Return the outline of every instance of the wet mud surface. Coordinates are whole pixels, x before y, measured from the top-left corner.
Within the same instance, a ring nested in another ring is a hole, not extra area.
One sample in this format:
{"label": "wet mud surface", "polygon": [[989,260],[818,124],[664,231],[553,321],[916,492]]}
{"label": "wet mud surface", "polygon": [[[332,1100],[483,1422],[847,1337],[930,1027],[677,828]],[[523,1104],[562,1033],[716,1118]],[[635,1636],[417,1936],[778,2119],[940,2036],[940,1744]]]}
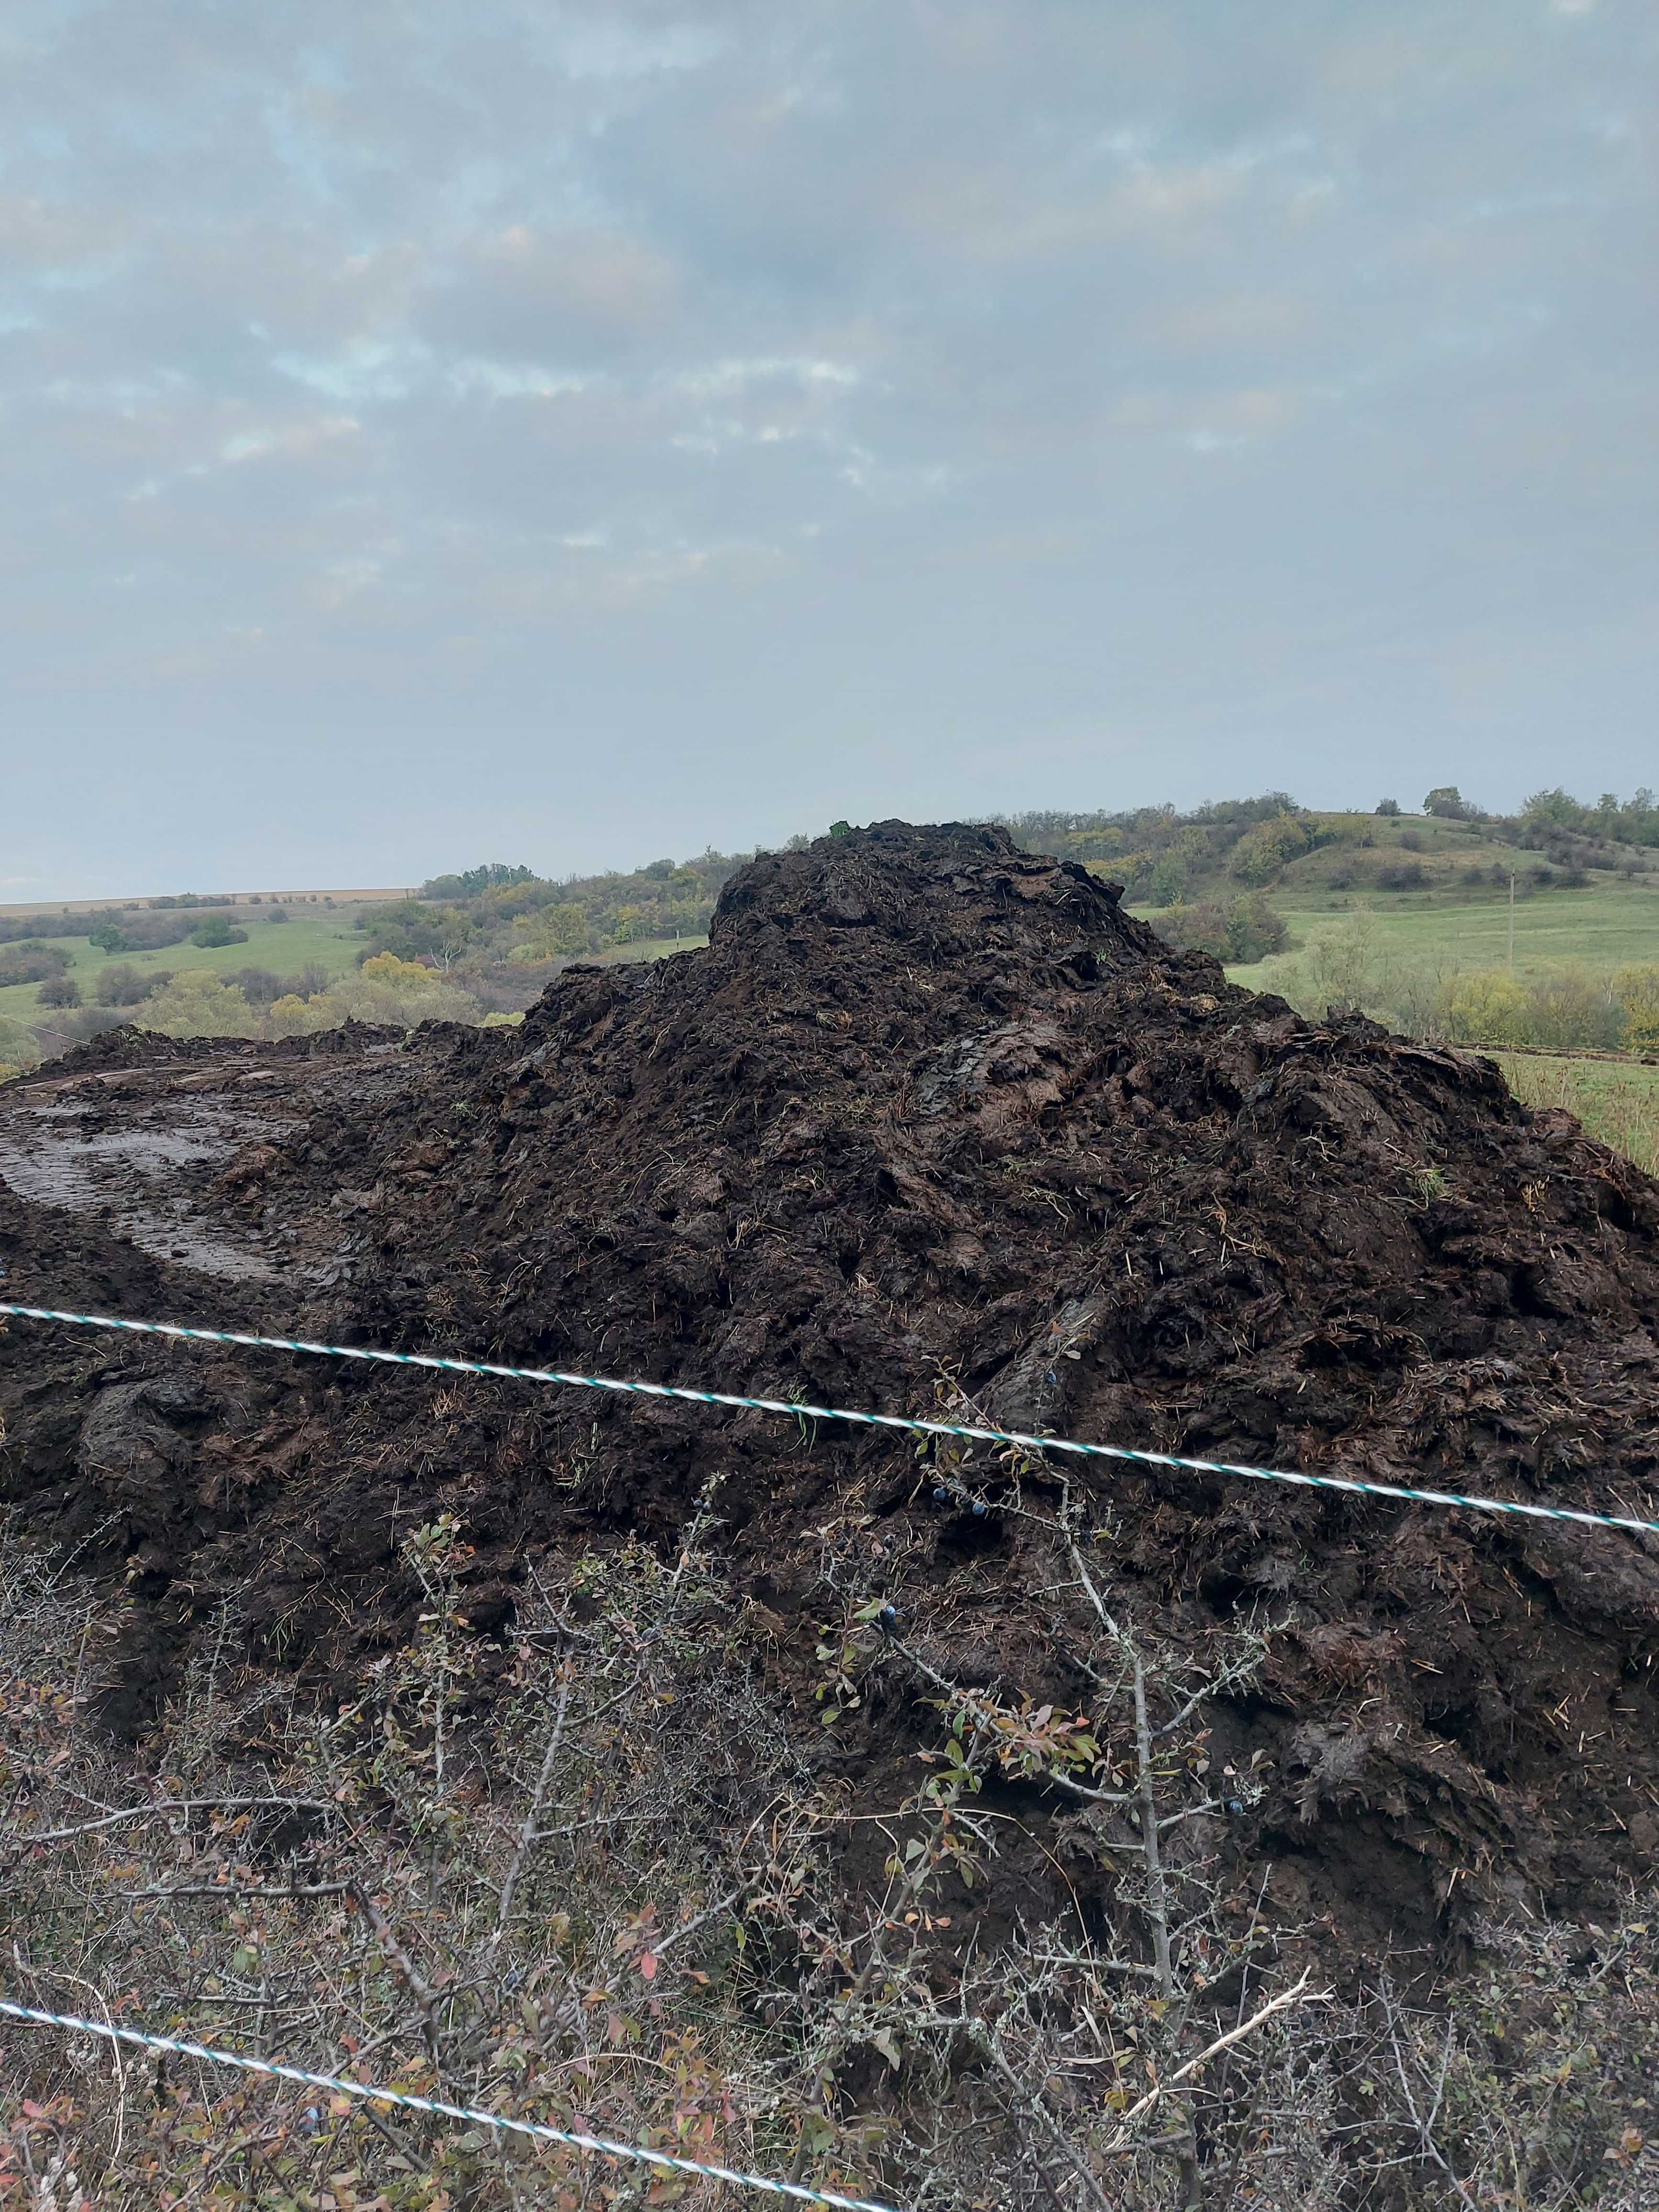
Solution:
{"label": "wet mud surface", "polygon": [[[200,1185],[227,1161],[247,1133],[247,1115],[204,1106],[180,1109],[165,1101],[147,1117],[150,1126],[125,1118],[113,1128],[99,1128],[99,1115],[74,1106],[45,1105],[35,1109],[12,1134],[0,1138],[0,1171],[18,1197],[95,1217],[154,1255],[180,1261],[200,1272],[236,1279],[270,1276],[271,1269],[258,1251],[230,1244],[197,1220]],[[280,1137],[284,1125],[276,1122],[270,1133]]]}
{"label": "wet mud surface", "polygon": [[[726,888],[708,949],[648,967],[567,970],[516,1031],[344,1032],[283,1048],[106,1036],[0,1101],[0,1261],[19,1299],[920,1413],[956,1390],[998,1425],[1659,1517],[1659,1188],[1558,1114],[1528,1112],[1483,1059],[1407,1043],[1356,1018],[1316,1024],[1229,984],[1204,955],[1171,956],[1086,874],[1017,851],[994,830],[884,827],[752,863]],[[996,1514],[997,1463],[975,1464],[994,1510],[975,1519],[935,1502],[906,1443],[746,1415],[125,1342],[15,1323],[0,1340],[3,1492],[22,1522],[134,1596],[106,1692],[112,1724],[139,1729],[189,1645],[231,1598],[253,1652],[331,1686],[407,1630],[416,1599],[396,1560],[398,1532],[445,1509],[468,1524],[474,1626],[499,1628],[538,1549],[635,1530],[668,1543],[716,1473],[734,1571],[807,1679],[824,1534],[885,1560],[913,1634],[979,1680],[1061,1699],[1078,1696],[1014,1522]],[[1265,1674],[1222,1730],[1266,1757],[1273,1786],[1224,1845],[1340,1942],[1451,1942],[1468,1915],[1495,1906],[1580,1910],[1650,1866],[1659,1839],[1659,1540],[1104,1466],[1079,1474],[1117,1602],[1176,1639],[1249,1613],[1278,1625]],[[803,1693],[802,1735],[857,1798],[890,1780],[928,1723],[898,1705],[865,1716],[830,1749]],[[1029,1897],[988,1899],[987,1911],[1042,1907],[1043,1859],[1033,1854]]]}
{"label": "wet mud surface", "polygon": [[[295,1055],[274,1060],[271,1047],[196,1040],[184,1044],[122,1032],[114,1067],[53,1063],[30,1081],[11,1085],[0,1101],[0,1178],[12,1195],[93,1224],[155,1258],[180,1262],[192,1273],[238,1283],[276,1281],[293,1273],[301,1238],[293,1224],[224,1205],[223,1173],[237,1155],[291,1143],[301,1126],[300,1101],[326,1097],[325,1070],[335,1062]],[[362,1059],[386,1060],[395,1042],[375,1032],[349,1056],[361,1084]]]}

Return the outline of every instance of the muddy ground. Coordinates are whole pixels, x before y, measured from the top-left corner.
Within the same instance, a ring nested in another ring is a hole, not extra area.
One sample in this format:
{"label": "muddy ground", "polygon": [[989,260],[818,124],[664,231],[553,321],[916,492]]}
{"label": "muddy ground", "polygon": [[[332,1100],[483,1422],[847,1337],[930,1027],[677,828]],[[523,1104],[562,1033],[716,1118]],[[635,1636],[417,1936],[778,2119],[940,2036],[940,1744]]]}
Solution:
{"label": "muddy ground", "polygon": [[[1403,1042],[1356,1018],[1316,1024],[1229,984],[1205,955],[1171,955],[1086,873],[1018,851],[994,829],[885,825],[750,865],[723,895],[708,948],[650,967],[568,970],[516,1031],[343,1032],[276,1047],[107,1036],[0,1096],[0,1257],[9,1298],[920,1413],[956,1390],[1000,1425],[1659,1517],[1659,1188],[1558,1114],[1528,1114],[1485,1060]],[[475,1547],[469,1617],[486,1638],[507,1622],[527,1562],[547,1547],[635,1529],[669,1541],[715,1472],[735,1577],[776,1622],[814,1760],[876,1802],[931,1722],[890,1700],[826,1742],[809,1693],[826,1529],[891,1569],[891,1601],[959,1680],[1077,1699],[1015,1522],[939,1501],[903,1441],[748,1415],[126,1340],[16,1322],[0,1341],[0,1478],[21,1527],[73,1554],[71,1574],[131,1595],[100,1692],[108,1724],[138,1739],[200,1626],[234,1591],[254,1656],[332,1688],[410,1628],[416,1595],[397,1562],[398,1535],[442,1508],[462,1515]],[[1177,1643],[1247,1613],[1279,1624],[1263,1678],[1218,1724],[1224,1746],[1266,1753],[1268,1794],[1224,1838],[1241,1868],[1275,1863],[1274,1902],[1346,1945],[1444,1947],[1482,1909],[1586,1911],[1651,1867],[1659,1833],[1659,1540],[1097,1465],[1082,1474],[1117,1603]],[[967,1908],[995,1919],[1045,1905],[1037,1852]],[[1020,1811],[1038,1829],[1051,1810],[1034,1786]]]}

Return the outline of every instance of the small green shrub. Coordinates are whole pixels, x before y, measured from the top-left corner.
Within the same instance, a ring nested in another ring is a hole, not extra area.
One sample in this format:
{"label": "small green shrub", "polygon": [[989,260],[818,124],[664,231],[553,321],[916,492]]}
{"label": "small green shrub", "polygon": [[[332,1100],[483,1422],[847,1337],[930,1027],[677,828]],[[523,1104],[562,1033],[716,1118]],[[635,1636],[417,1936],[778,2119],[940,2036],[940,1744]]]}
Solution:
{"label": "small green shrub", "polygon": [[1285,813],[1262,823],[1246,833],[1233,848],[1228,871],[1237,881],[1256,888],[1273,882],[1291,862],[1312,848],[1313,839],[1310,825],[1301,817]]}
{"label": "small green shrub", "polygon": [[240,989],[225,983],[210,969],[196,969],[177,972],[164,989],[145,1001],[144,1028],[177,1037],[252,1036],[258,1034],[260,1021]]}
{"label": "small green shrub", "polygon": [[209,917],[191,933],[191,941],[202,949],[215,949],[247,941],[247,931],[234,926],[222,915],[216,915]]}
{"label": "small green shrub", "polygon": [[20,1073],[31,1071],[40,1065],[41,1058],[40,1048],[32,1031],[22,1024],[7,1017],[0,1017],[0,1080],[8,1080]]}
{"label": "small green shrub", "polygon": [[1231,965],[1248,965],[1285,949],[1290,940],[1286,923],[1259,894],[1246,893],[1226,898],[1170,906],[1152,924],[1161,936],[1176,948],[1203,951]]}

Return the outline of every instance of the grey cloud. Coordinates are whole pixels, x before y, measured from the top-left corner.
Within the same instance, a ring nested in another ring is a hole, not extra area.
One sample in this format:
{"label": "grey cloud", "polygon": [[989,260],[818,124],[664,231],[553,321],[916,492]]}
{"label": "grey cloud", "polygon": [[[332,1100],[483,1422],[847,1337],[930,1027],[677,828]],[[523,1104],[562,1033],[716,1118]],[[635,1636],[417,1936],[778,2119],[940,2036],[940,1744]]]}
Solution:
{"label": "grey cloud", "polygon": [[[542,866],[781,834],[819,813],[954,812],[1039,800],[1086,805],[1280,783],[1325,798],[1364,797],[1377,760],[1511,799],[1542,774],[1624,787],[1648,776],[1655,593],[1651,102],[1659,33],[1634,0],[1473,0],[1464,8],[1048,0],[817,0],[547,8],[541,0],[221,9],[204,0],[18,0],[0,34],[0,614],[12,694],[6,870],[74,890],[143,876],[380,872],[392,880],[514,839]],[[92,796],[70,835],[55,794],[67,764]]]}
{"label": "grey cloud", "polygon": [[682,275],[668,257],[627,233],[587,227],[551,233],[517,222],[474,242],[447,279],[428,291],[416,311],[416,325],[430,341],[469,353],[518,363],[527,361],[586,366],[627,356],[665,333],[678,304]]}

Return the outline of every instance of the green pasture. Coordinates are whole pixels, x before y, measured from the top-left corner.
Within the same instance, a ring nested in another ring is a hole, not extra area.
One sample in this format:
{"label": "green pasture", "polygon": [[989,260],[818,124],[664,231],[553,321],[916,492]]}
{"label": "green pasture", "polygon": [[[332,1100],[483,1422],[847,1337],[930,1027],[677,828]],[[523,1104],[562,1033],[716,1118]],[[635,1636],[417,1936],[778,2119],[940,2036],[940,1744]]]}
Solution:
{"label": "green pasture", "polygon": [[1659,1066],[1637,1060],[1498,1051],[1490,1055],[1498,1062],[1514,1095],[1532,1107],[1564,1107],[1579,1119],[1588,1134],[1625,1155],[1649,1174],[1659,1173]]}
{"label": "green pasture", "polygon": [[[54,938],[46,941],[70,956],[70,975],[80,986],[84,1004],[94,1004],[98,975],[108,965],[126,964],[143,973],[204,968],[221,973],[256,966],[285,976],[313,964],[325,969],[331,979],[353,969],[364,939],[352,927],[358,909],[338,908],[330,910],[292,909],[293,918],[284,925],[256,919],[258,909],[207,909],[247,930],[246,942],[215,948],[198,947],[187,939],[149,951],[105,953],[83,937]],[[54,1010],[38,1006],[36,983],[0,988],[0,1014],[45,1028],[52,1024]]]}
{"label": "green pasture", "polygon": [[[1627,966],[1659,963],[1659,878],[1597,878],[1582,890],[1546,890],[1516,898],[1514,913],[1515,971],[1523,982],[1550,969],[1577,964],[1600,974]],[[1294,950],[1321,928],[1333,927],[1360,908],[1377,958],[1443,963],[1452,958],[1467,969],[1500,967],[1507,963],[1510,915],[1507,896],[1493,889],[1488,896],[1451,902],[1436,893],[1374,893],[1305,907],[1269,892],[1269,901],[1289,925]],[[1252,988],[1262,988],[1266,962],[1228,969],[1231,979]]]}
{"label": "green pasture", "polygon": [[678,952],[706,948],[708,941],[707,936],[684,934],[680,937],[632,941],[604,949],[598,952],[578,956],[580,964],[596,965],[621,964],[638,961],[653,961],[668,957]]}

